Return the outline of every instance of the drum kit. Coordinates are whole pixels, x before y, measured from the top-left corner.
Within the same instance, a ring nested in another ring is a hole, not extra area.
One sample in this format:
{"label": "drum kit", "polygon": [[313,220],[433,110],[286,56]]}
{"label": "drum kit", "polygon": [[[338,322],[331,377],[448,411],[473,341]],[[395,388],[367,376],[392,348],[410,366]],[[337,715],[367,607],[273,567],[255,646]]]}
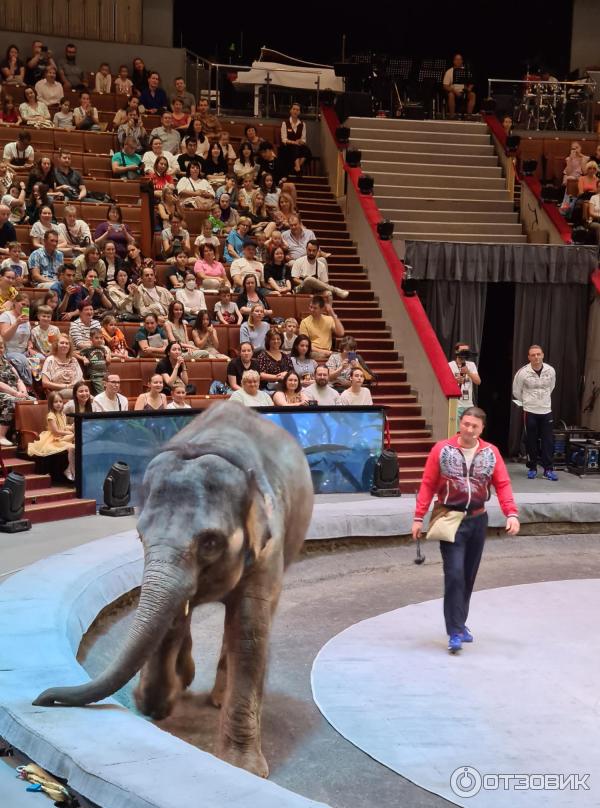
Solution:
{"label": "drum kit", "polygon": [[513,117],[515,127],[531,130],[555,130],[588,131],[593,99],[595,84],[587,79],[573,82],[559,82],[555,79],[543,80],[540,75],[527,74],[522,84],[523,90],[521,97],[516,100]]}

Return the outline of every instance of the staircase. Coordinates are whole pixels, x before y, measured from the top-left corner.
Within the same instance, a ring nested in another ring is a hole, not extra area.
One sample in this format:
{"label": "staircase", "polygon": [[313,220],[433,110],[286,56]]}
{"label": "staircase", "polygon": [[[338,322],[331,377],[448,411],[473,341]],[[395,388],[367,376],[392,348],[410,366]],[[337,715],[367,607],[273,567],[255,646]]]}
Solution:
{"label": "staircase", "polygon": [[324,251],[332,253],[328,261],[330,283],[350,291],[348,299],[333,301],[347,335],[356,336],[359,352],[379,379],[372,391],[374,404],[386,407],[391,433],[392,447],[399,455],[401,491],[410,494],[418,489],[426,457],[433,443],[430,431],[426,427],[420,406],[407,380],[407,374],[395,348],[393,341],[354,245],[346,228],[344,216],[331,191],[326,177],[308,176],[295,180],[298,194],[298,208],[304,225],[314,231]]}
{"label": "staircase", "polygon": [[347,124],[351,129],[351,145],[362,151],[362,170],[375,179],[375,197],[383,217],[395,223],[394,239],[480,243],[527,243],[506,188],[486,123],[475,122],[394,120],[370,118],[349,118]]}
{"label": "staircase", "polygon": [[74,487],[54,486],[49,475],[35,473],[35,462],[17,457],[15,448],[2,449],[2,456],[7,474],[12,471],[22,474],[26,481],[26,490],[25,515],[33,524],[96,514],[96,500],[76,499]]}

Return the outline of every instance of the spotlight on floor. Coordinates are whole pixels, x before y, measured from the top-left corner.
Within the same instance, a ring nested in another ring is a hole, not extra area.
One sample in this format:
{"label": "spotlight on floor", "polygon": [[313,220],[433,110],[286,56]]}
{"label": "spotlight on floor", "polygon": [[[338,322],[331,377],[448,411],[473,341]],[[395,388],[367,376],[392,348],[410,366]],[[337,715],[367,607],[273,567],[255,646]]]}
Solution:
{"label": "spotlight on floor", "polygon": [[539,161],[533,159],[523,160],[522,169],[524,176],[533,176],[536,170]]}
{"label": "spotlight on floor", "polygon": [[418,287],[417,282],[412,276],[412,266],[405,264],[403,278],[401,284],[402,291],[406,297],[416,296]]}
{"label": "spotlight on floor", "polygon": [[130,496],[130,475],[129,466],[122,461],[118,461],[113,464],[106,477],[104,483],[103,490],[105,505],[99,508],[99,514],[114,517],[133,515],[134,511],[133,507],[129,506]]}
{"label": "spotlight on floor", "polygon": [[375,464],[373,483],[370,490],[371,496],[382,497],[400,497],[398,458],[396,452],[387,449],[383,449]]}
{"label": "spotlight on floor", "polygon": [[359,177],[358,182],[358,187],[361,194],[366,195],[372,195],[374,187],[374,180],[372,176],[363,174]]}
{"label": "spotlight on floor", "polygon": [[521,138],[517,135],[508,135],[506,139],[506,149],[507,153],[516,152],[520,144]]}
{"label": "spotlight on floor", "polygon": [[361,166],[362,153],[360,149],[354,148],[348,148],[346,152],[346,162],[350,168],[357,168]]}
{"label": "spotlight on floor", "polygon": [[13,533],[26,531],[31,529],[31,524],[30,520],[22,518],[24,513],[25,499],[25,490],[26,484],[24,476],[15,472],[11,471],[6,477],[0,489],[0,532]]}
{"label": "spotlight on floor", "polygon": [[394,222],[388,219],[384,219],[377,223],[377,231],[378,235],[381,240],[391,240],[394,230]]}
{"label": "spotlight on floor", "polygon": [[337,126],[335,133],[335,137],[337,142],[342,145],[346,145],[350,140],[351,132],[350,128],[346,126]]}

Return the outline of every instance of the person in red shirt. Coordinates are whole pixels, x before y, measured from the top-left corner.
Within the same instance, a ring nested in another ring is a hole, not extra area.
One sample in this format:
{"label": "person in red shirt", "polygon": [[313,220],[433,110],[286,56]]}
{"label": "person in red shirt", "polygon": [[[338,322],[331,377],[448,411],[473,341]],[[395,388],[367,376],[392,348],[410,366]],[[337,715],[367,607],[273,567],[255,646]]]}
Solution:
{"label": "person in red shirt", "polygon": [[516,535],[520,528],[517,509],[508,472],[496,446],[479,439],[486,422],[486,413],[478,407],[469,407],[461,416],[458,434],[451,438],[437,442],[429,454],[417,498],[412,533],[413,540],[420,538],[423,520],[436,493],[437,498],[434,508],[434,515],[440,512],[457,511],[466,513],[456,533],[454,541],[440,541],[444,573],[444,614],[447,633],[449,637],[448,649],[452,654],[460,651],[464,642],[473,642],[473,637],[466,625],[470,601],[484,546],[488,521],[485,504],[490,495],[490,486],[494,487],[502,510],[506,518],[506,533]]}

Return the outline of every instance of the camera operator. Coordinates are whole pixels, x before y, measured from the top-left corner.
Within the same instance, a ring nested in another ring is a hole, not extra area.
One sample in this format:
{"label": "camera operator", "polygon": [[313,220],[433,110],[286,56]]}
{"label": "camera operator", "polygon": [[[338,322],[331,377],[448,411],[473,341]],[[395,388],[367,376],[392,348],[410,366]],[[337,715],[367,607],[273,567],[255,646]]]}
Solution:
{"label": "camera operator", "polygon": [[458,401],[457,414],[457,430],[462,414],[469,408],[475,406],[473,399],[473,385],[479,386],[481,383],[481,379],[478,373],[476,364],[472,359],[477,355],[472,352],[468,343],[462,342],[457,342],[454,349],[455,359],[449,362],[449,366],[460,388],[460,396]]}

